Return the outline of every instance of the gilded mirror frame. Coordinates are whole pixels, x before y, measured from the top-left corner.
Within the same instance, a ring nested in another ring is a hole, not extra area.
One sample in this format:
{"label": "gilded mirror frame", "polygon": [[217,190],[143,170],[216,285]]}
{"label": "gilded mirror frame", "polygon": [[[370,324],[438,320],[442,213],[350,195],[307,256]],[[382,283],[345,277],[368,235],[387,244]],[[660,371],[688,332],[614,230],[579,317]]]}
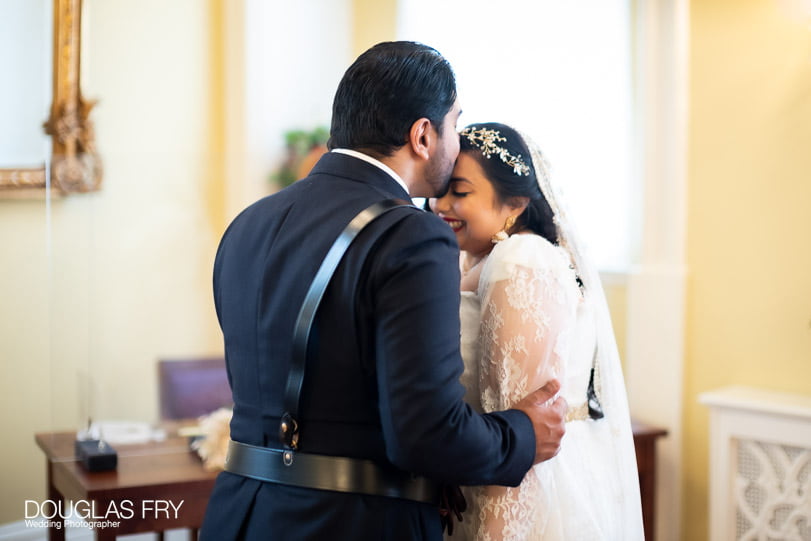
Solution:
{"label": "gilded mirror frame", "polygon": [[[48,188],[49,179],[51,195],[59,196],[71,193],[90,192],[100,189],[102,177],[101,161],[96,151],[93,126],[89,116],[95,102],[85,100],[82,96],[80,85],[82,0],[53,0],[53,91],[49,118],[42,126],[51,139],[51,159],[40,167],[19,169],[0,169],[0,198],[21,198],[43,196]],[[46,170],[49,162],[50,171]]]}

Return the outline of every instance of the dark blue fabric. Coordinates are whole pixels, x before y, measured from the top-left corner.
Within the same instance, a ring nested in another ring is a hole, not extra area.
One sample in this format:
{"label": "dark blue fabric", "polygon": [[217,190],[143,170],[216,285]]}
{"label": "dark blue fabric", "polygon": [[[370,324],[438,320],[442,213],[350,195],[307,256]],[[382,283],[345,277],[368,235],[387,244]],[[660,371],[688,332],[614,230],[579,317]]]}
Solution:
{"label": "dark blue fabric", "polygon": [[[371,459],[444,482],[459,484],[519,484],[534,457],[534,437],[529,419],[518,410],[478,416],[462,400],[464,390],[458,380],[463,368],[459,350],[458,246],[449,227],[433,215],[409,208],[392,211],[362,231],[337,269],[315,319],[301,403],[301,451]],[[221,241],[214,267],[215,306],[224,337],[228,372],[235,404],[231,438],[250,444],[278,447],[278,426],[296,315],[316,270],[335,238],[354,215],[377,200],[408,197],[403,188],[381,170],[355,157],[329,152],[318,163],[309,177],[250,206],[232,222]],[[202,540],[257,539],[442,539],[438,511],[432,506],[403,500],[296,488],[255,481],[224,473],[218,477],[201,532]]]}

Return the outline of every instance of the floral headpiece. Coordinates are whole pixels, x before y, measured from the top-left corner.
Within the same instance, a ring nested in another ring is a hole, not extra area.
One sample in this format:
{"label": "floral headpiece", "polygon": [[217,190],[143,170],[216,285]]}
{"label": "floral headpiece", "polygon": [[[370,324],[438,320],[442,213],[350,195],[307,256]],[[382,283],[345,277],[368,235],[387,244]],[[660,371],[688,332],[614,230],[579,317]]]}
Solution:
{"label": "floral headpiece", "polygon": [[461,137],[466,137],[471,144],[481,150],[484,156],[489,159],[492,154],[497,154],[501,161],[513,169],[513,173],[519,176],[529,176],[530,172],[530,168],[523,160],[521,155],[515,156],[496,143],[506,141],[505,137],[501,136],[499,131],[486,128],[481,128],[467,127],[460,132]]}

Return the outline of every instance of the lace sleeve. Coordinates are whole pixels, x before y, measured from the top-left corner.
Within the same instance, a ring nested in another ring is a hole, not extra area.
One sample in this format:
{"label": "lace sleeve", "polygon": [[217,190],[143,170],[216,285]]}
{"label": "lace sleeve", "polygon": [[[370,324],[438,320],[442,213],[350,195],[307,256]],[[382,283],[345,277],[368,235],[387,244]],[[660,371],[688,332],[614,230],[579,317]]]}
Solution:
{"label": "lace sleeve", "polygon": [[[572,284],[565,282],[574,279],[567,265],[552,258],[534,265],[498,262],[499,271],[487,273],[489,279],[479,286],[482,300],[480,380],[481,400],[485,412],[507,409],[554,376],[563,381],[563,362],[568,344],[567,337],[574,325],[575,309],[571,296]],[[516,488],[489,486],[477,491],[479,515],[477,539],[490,540],[522,539],[538,525],[534,523],[541,510],[539,479],[536,475],[527,475],[520,486]]]}

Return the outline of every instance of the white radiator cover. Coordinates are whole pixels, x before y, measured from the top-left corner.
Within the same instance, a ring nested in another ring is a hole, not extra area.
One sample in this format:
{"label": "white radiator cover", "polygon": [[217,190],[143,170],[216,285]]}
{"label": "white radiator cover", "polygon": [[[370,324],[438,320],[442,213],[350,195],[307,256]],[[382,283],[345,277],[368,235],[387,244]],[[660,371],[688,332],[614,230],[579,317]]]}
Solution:
{"label": "white radiator cover", "polygon": [[699,400],[710,408],[710,541],[740,540],[745,541],[811,541],[811,396],[775,392],[746,387],[728,387],[700,395]]}

